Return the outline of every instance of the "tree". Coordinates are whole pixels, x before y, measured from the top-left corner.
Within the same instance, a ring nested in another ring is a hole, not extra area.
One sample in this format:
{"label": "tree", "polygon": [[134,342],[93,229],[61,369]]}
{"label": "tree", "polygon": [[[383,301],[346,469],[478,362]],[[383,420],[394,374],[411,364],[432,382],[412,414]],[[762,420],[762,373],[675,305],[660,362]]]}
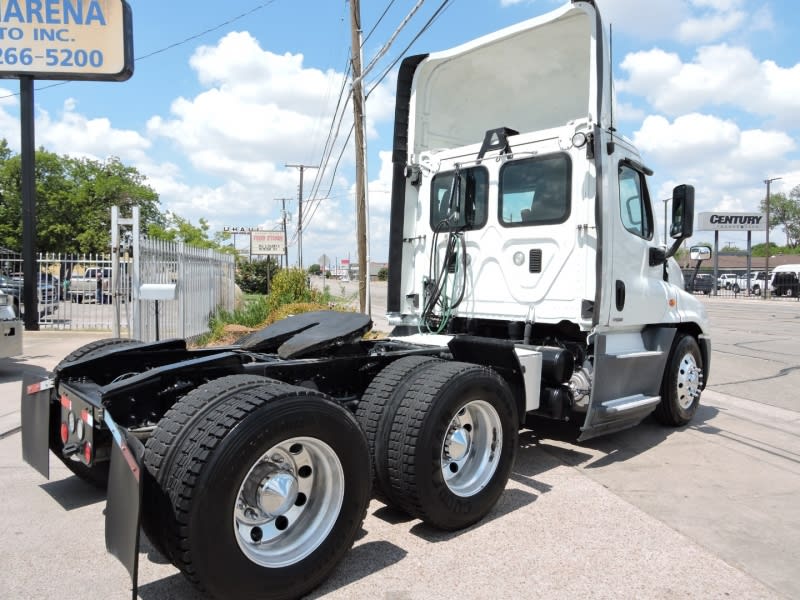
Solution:
{"label": "tree", "polygon": [[200,217],[199,226],[193,225],[190,220],[183,218],[172,212],[167,211],[163,223],[151,223],[146,229],[147,235],[153,238],[167,241],[180,242],[199,248],[211,248],[226,253],[237,254],[235,248],[224,243],[230,238],[230,234],[226,232],[215,234],[213,239],[208,236],[210,227],[206,219]]}
{"label": "tree", "polygon": [[253,261],[249,262],[245,261],[238,265],[236,275],[236,282],[243,292],[251,294],[266,294],[270,292],[271,286],[271,281],[279,270],[277,263],[272,257],[268,257],[264,260]]}
{"label": "tree", "polygon": [[388,278],[388,268],[386,267],[382,267],[378,270],[377,277],[379,281],[386,281]]}
{"label": "tree", "polygon": [[321,273],[321,269],[320,265],[315,263],[309,266],[308,271],[311,275],[318,275]]}
{"label": "tree", "polygon": [[[58,155],[41,148],[36,152],[35,180],[36,184],[37,250],[44,252],[85,253],[109,252],[110,206],[119,206],[123,214],[129,214],[132,206],[139,205],[142,224],[145,228],[152,223],[161,223],[164,219],[160,212],[158,195],[146,182],[146,178],[134,168],[124,165],[116,156],[103,161]],[[21,158],[9,149],[5,139],[0,141],[0,246],[21,250],[22,238]]]}
{"label": "tree", "polygon": [[[796,248],[800,243],[800,185],[796,185],[790,192],[788,198],[784,193],[770,194],[770,226],[778,225],[782,225],[786,238],[786,245],[790,248]],[[766,201],[764,198],[760,204],[761,211],[766,213]]]}

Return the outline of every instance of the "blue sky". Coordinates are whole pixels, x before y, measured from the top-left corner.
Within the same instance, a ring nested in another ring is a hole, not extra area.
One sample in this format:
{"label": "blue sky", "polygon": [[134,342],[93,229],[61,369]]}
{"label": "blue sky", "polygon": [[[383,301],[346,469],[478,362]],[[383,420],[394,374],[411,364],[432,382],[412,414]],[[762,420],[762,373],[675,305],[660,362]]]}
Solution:
{"label": "blue sky", "polygon": [[[230,0],[223,2],[129,0],[133,12],[135,56],[165,51],[137,61],[134,76],[125,83],[73,82],[53,87],[50,81],[36,84],[37,145],[59,153],[103,159],[113,155],[138,168],[161,196],[162,207],[196,223],[205,217],[215,231],[230,226],[275,228],[281,212],[275,198],[297,197],[298,170],[284,167],[286,163],[320,164],[349,51],[349,8],[344,0]],[[673,185],[686,182],[696,186],[698,210],[755,211],[765,193],[764,178],[782,176],[771,189],[786,192],[800,183],[800,11],[789,0],[597,0],[605,19],[614,26],[614,72],[618,96],[618,129],[638,144],[646,163],[656,171],[650,182],[654,199],[667,198]],[[325,254],[331,259],[356,256],[352,148],[346,148],[335,176],[332,167],[352,121],[349,105],[332,158],[314,197],[309,200],[316,172],[306,172],[306,215],[314,215],[304,226],[303,255],[306,266]],[[410,54],[444,49],[559,6],[554,0],[454,0],[410,49]],[[395,73],[392,69],[367,101],[372,259],[382,261],[387,254],[389,162],[393,121]],[[388,11],[364,45],[364,60],[367,64],[418,0],[361,0],[364,32],[371,31],[388,5]],[[368,88],[397,57],[441,4],[441,0],[426,0],[367,80]],[[19,149],[18,82],[2,79],[0,89],[0,135]],[[296,262],[297,200],[290,202],[290,262]],[[724,233],[720,241],[744,246],[744,234]],[[764,242],[762,233],[753,233],[753,243]],[[711,234],[698,232],[696,240],[711,239]],[[783,240],[778,227],[770,239]]]}

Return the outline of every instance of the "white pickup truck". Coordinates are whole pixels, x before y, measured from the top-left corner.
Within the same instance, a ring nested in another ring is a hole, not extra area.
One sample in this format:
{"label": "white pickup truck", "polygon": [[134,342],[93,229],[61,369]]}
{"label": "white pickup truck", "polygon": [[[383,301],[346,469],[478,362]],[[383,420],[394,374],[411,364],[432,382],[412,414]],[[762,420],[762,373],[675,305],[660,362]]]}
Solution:
{"label": "white pickup truck", "polygon": [[730,287],[725,286],[736,294],[746,292],[755,295],[760,295],[765,286],[765,271],[751,271],[748,279],[747,273],[737,275],[731,282]]}

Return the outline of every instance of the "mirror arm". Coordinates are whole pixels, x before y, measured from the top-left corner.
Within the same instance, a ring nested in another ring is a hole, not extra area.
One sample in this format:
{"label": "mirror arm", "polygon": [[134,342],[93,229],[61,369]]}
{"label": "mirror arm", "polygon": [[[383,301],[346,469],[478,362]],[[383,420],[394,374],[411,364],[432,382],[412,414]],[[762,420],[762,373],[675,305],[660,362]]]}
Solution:
{"label": "mirror arm", "polygon": [[672,245],[666,252],[665,257],[665,261],[675,255],[678,250],[683,242],[687,238],[681,237],[674,241]]}

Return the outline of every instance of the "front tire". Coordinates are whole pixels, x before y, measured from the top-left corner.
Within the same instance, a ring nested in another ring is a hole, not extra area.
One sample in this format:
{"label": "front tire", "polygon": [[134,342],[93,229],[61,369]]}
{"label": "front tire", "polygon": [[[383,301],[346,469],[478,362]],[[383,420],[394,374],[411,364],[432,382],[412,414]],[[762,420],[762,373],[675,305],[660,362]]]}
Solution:
{"label": "front tire", "polygon": [[673,347],[661,385],[661,399],[654,412],[656,419],[663,425],[676,427],[685,425],[689,423],[698,409],[701,392],[703,388],[703,365],[701,352],[695,338],[689,335],[678,333],[674,342]]}
{"label": "front tire", "polygon": [[220,598],[276,600],[301,597],[324,580],[352,545],[364,519],[370,495],[370,460],[365,436],[350,412],[317,392],[264,379],[264,384],[215,400],[194,419],[168,471],[162,474],[164,500],[168,503],[165,540],[171,560],[195,584]]}
{"label": "front tire", "polygon": [[484,517],[493,507],[505,488],[517,451],[519,422],[515,403],[508,384],[492,369],[471,364],[452,362],[435,369],[423,370],[415,375],[397,410],[391,429],[388,462],[392,496],[406,512],[436,527],[446,530],[456,530],[469,526]]}

